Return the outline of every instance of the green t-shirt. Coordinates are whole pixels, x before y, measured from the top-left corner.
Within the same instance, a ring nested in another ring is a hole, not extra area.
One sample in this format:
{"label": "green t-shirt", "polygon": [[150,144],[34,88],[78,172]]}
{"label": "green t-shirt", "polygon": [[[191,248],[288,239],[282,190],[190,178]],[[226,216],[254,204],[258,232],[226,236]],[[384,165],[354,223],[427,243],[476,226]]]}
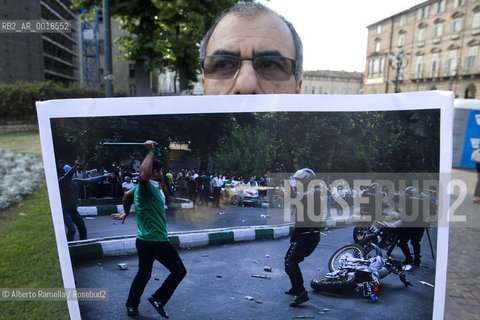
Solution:
{"label": "green t-shirt", "polygon": [[133,188],[130,192],[134,192],[134,197],[135,211],[137,223],[137,238],[146,241],[150,241],[163,242],[168,241],[168,235],[166,226],[164,198],[159,189],[152,184],[147,188],[143,189],[138,185]]}

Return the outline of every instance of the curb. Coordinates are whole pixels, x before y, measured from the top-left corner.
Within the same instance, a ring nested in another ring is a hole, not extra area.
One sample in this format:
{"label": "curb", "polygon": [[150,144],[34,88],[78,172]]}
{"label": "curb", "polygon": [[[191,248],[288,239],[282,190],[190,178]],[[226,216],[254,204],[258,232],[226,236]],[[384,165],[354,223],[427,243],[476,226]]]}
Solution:
{"label": "curb", "polygon": [[[265,227],[237,228],[232,228],[203,230],[196,232],[175,232],[169,233],[169,241],[175,248],[188,248],[212,245],[218,245],[235,242],[246,241],[275,239],[291,235],[293,229],[293,225],[283,225],[285,226]],[[72,262],[77,262],[106,257],[132,255],[137,253],[135,245],[136,239],[136,235],[119,238],[99,239],[86,240],[73,242],[69,244],[69,249]]]}
{"label": "curb", "polygon": [[[175,248],[188,248],[212,245],[220,245],[234,242],[275,239],[291,235],[294,228],[292,224],[273,226],[259,226],[246,228],[244,227],[236,227],[228,228],[181,232],[169,232],[169,241]],[[135,245],[136,239],[135,235],[123,237],[115,237],[84,240],[69,243],[69,249],[72,262],[78,262],[107,257],[131,255],[136,254],[136,249]],[[354,215],[348,218],[330,219],[321,221],[321,227],[325,228],[351,226],[358,220]]]}
{"label": "curb", "polygon": [[[92,206],[78,207],[78,211],[81,216],[100,216],[109,215],[114,213],[118,213],[123,211],[123,205],[106,205],[104,206]],[[172,209],[170,210],[181,209],[193,209],[193,202],[182,202],[178,201],[180,202],[175,202],[171,203],[167,206],[165,206],[165,210]],[[130,214],[131,213],[135,212],[135,208],[133,204],[130,210]]]}

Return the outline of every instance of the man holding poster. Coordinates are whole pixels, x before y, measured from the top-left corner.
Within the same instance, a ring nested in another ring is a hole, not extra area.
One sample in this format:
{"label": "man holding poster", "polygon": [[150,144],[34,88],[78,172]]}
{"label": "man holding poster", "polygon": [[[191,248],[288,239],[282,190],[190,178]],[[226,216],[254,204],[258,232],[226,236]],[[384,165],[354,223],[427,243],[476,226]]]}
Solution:
{"label": "man holding poster", "polygon": [[[204,94],[208,95],[219,94],[297,94],[301,92],[303,67],[302,69],[303,56],[301,40],[291,23],[271,10],[257,3],[237,3],[216,20],[211,29],[206,34],[200,47],[201,63],[203,71],[202,83]],[[285,271],[290,279],[292,287],[284,293],[295,296],[290,303],[290,307],[296,307],[309,300],[308,295],[303,285],[302,274],[298,265],[305,257],[310,255],[316,247],[320,239],[320,232],[318,228],[301,228],[296,230],[292,236],[291,244],[285,256]]]}

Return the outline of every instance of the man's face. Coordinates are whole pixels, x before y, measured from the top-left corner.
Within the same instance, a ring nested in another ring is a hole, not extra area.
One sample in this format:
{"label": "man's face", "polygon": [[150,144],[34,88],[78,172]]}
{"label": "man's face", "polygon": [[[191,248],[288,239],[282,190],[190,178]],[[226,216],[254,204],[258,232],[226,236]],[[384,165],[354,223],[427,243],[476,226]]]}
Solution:
{"label": "man's face", "polygon": [[161,182],[163,179],[163,174],[162,170],[159,170],[153,169],[152,174],[152,180],[159,182]]}
{"label": "man's face", "polygon": [[[220,53],[238,56],[244,58],[251,58],[263,55],[280,55],[284,57],[294,59],[296,58],[293,37],[289,28],[280,18],[270,13],[266,13],[252,19],[239,18],[232,14],[225,16],[218,24],[209,41],[206,52],[207,56]],[[259,78],[253,68],[252,61],[243,61],[240,69],[234,78],[223,80],[202,78],[203,94],[208,95],[239,94],[266,94],[301,93],[301,80],[297,82],[293,73],[287,81],[268,81]]]}

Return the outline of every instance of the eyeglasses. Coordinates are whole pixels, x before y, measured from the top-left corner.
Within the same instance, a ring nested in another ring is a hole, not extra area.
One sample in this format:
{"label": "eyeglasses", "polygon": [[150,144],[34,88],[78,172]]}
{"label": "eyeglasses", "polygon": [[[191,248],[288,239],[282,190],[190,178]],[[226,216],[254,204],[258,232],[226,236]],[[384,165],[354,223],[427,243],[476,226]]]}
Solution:
{"label": "eyeglasses", "polygon": [[242,61],[247,60],[252,61],[253,67],[260,79],[268,81],[287,81],[295,71],[295,60],[281,56],[259,56],[252,58],[243,58],[232,55],[211,55],[204,57],[201,61],[201,66],[204,71],[205,78],[219,80],[223,80],[235,78],[241,67]]}

